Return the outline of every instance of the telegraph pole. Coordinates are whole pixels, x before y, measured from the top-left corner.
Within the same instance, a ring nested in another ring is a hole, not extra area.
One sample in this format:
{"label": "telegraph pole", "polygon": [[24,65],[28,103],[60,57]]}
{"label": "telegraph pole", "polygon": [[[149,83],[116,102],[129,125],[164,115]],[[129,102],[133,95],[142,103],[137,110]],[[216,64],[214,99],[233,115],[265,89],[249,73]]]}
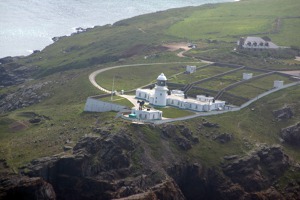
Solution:
{"label": "telegraph pole", "polygon": [[111,95],[111,102],[113,100],[114,86],[114,82],[115,76],[113,76],[113,81]]}

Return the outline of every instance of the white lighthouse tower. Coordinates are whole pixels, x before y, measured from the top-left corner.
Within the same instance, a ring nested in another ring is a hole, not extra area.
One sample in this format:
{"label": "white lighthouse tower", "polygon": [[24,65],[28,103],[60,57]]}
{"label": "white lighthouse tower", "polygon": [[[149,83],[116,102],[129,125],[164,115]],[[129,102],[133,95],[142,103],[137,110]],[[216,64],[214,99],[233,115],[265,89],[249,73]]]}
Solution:
{"label": "white lighthouse tower", "polygon": [[154,89],[155,92],[154,93],[153,105],[158,106],[166,106],[167,102],[167,95],[168,89],[166,84],[167,80],[166,76],[162,73],[158,76],[157,81],[157,82]]}

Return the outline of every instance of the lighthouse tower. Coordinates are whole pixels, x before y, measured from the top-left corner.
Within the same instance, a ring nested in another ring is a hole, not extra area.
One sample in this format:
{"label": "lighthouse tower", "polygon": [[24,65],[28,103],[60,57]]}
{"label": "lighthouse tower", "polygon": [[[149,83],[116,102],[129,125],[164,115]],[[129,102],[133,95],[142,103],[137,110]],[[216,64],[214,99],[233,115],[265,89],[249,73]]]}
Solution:
{"label": "lighthouse tower", "polygon": [[166,106],[167,100],[167,95],[168,89],[166,84],[167,80],[166,76],[162,73],[158,76],[156,85],[154,89],[154,98],[153,105],[158,106]]}

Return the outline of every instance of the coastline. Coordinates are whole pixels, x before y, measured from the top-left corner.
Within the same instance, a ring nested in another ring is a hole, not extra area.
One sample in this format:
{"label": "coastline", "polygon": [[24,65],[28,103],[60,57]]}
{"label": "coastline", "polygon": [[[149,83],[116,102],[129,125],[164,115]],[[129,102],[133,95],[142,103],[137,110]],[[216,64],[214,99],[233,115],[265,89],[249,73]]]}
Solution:
{"label": "coastline", "polygon": [[[87,26],[83,24],[79,26],[74,26],[70,28],[68,33],[48,35],[48,37],[42,37],[44,33],[38,33],[42,36],[39,36],[31,38],[24,37],[22,40],[24,41],[30,40],[30,42],[28,41],[27,43],[35,43],[36,39],[41,42],[37,42],[39,47],[36,48],[32,46],[34,48],[27,47],[25,41],[25,44],[23,44],[17,41],[15,41],[11,44],[10,45],[2,44],[1,49],[4,49],[9,52],[14,51],[16,48],[15,53],[7,55],[5,52],[6,51],[0,52],[0,59],[7,57],[17,57],[26,56],[30,55],[36,51],[41,51],[48,46],[53,44],[55,42],[52,38],[58,38],[66,36],[68,37],[81,32],[76,29],[80,28],[87,30],[85,29],[91,29],[95,27],[104,26],[108,24],[113,24],[120,21],[131,18],[146,14],[149,14],[157,12],[166,11],[171,9],[180,8],[190,7],[191,6],[196,7],[200,7],[206,4],[214,4],[223,3],[236,2],[240,0],[225,0],[227,1],[209,3],[205,2],[203,2],[203,4],[198,5],[194,5],[179,7],[172,7],[165,9],[161,10],[159,9],[148,12],[138,13],[137,15],[127,16],[126,16],[110,21],[110,23],[101,23],[90,26]],[[8,48],[4,47],[7,46],[16,46],[13,44],[17,44],[19,46]],[[24,53],[20,53],[21,50]],[[23,30],[18,30],[21,31]]]}

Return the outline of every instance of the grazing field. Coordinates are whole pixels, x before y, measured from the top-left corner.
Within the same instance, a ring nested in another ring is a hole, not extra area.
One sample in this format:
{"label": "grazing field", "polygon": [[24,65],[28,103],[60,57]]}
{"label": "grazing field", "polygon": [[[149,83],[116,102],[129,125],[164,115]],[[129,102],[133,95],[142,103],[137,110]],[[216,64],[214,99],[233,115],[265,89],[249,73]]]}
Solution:
{"label": "grazing field", "polygon": [[[185,70],[185,66],[189,64],[181,63],[179,64],[156,65],[144,66],[137,66],[121,68],[109,70],[99,74],[96,78],[97,83],[106,89],[111,90],[114,78],[114,87],[116,91],[124,90],[126,91],[138,88],[148,84],[156,82],[156,78],[163,72],[167,78],[179,73],[183,73]],[[203,65],[200,62],[199,65]]]}
{"label": "grazing field", "polygon": [[[300,42],[299,37],[297,37],[299,30],[299,26],[296,28],[290,27],[300,22],[298,18],[285,18],[292,16],[299,16],[300,5],[298,0],[287,0],[284,4],[279,0],[253,0],[251,1],[243,1],[227,4],[207,5],[198,10],[193,12],[190,16],[181,21],[174,24],[167,31],[167,33],[175,36],[187,38],[191,40],[206,39],[228,41],[236,41],[240,36],[249,35],[267,35],[272,38],[274,35],[274,42],[280,45],[296,45],[300,46]],[[283,19],[278,21],[278,18]]]}
{"label": "grazing field", "polygon": [[196,85],[197,86],[208,89],[218,91],[232,84],[243,80],[242,75],[243,77],[243,73],[253,73],[253,76],[256,76],[262,74],[263,72],[258,71],[254,70],[242,69],[232,73],[219,77],[213,79]]}
{"label": "grazing field", "polygon": [[189,74],[180,74],[176,76],[174,76],[168,81],[174,83],[186,84],[195,82],[203,79],[208,78],[212,76],[226,72],[235,69],[233,68],[227,67],[223,67],[212,65],[213,66],[202,67],[204,68],[197,69],[195,73]]}
{"label": "grazing field", "polygon": [[[277,34],[273,34],[272,37],[273,38],[272,40],[283,46],[300,46],[300,40],[299,36],[300,28],[300,19],[299,12],[297,17],[291,17],[281,18],[281,24],[280,29]],[[296,6],[295,4],[296,7],[299,6],[299,2],[298,1]],[[297,24],[296,26],[294,25]]]}
{"label": "grazing field", "polygon": [[168,77],[174,74],[179,72],[183,72],[184,68],[183,65],[155,65],[151,66],[134,66],[134,67],[114,69],[106,71],[98,75],[96,78],[97,83],[103,87],[109,90],[112,88],[113,80],[114,78],[114,88],[119,91],[120,90],[132,90],[150,83],[154,83],[156,79],[160,73],[164,73]]}
{"label": "grazing field", "polygon": [[285,76],[276,74],[273,74],[268,76],[250,81],[247,82],[231,89],[227,91],[228,93],[232,94],[246,98],[250,98],[249,99],[253,98],[258,95],[269,90],[273,88],[274,81],[277,80],[283,80],[285,85],[286,84],[293,82],[290,78]]}

